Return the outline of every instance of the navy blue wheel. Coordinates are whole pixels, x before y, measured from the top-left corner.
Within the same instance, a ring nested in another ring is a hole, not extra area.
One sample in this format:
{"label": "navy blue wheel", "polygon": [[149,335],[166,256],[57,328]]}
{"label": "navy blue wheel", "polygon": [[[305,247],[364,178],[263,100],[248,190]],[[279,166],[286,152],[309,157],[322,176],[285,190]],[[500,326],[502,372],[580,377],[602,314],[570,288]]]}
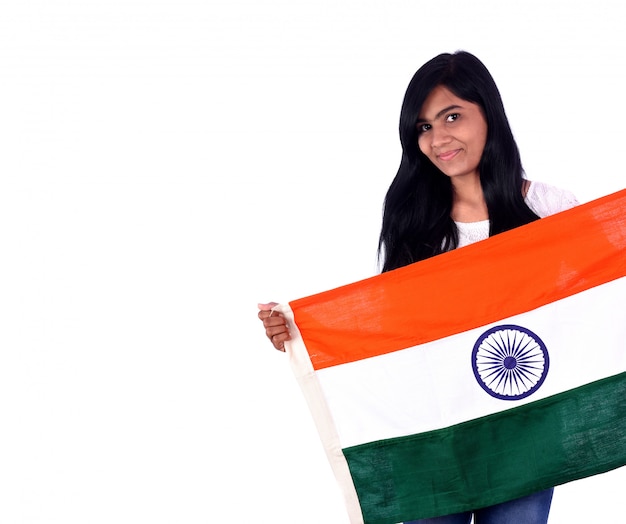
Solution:
{"label": "navy blue wheel", "polygon": [[542,340],[534,333],[526,328],[515,325],[500,325],[487,330],[479,337],[474,346],[472,354],[472,366],[477,382],[490,395],[501,400],[517,400],[527,397],[532,394],[544,383],[549,367],[549,357],[547,349]]}

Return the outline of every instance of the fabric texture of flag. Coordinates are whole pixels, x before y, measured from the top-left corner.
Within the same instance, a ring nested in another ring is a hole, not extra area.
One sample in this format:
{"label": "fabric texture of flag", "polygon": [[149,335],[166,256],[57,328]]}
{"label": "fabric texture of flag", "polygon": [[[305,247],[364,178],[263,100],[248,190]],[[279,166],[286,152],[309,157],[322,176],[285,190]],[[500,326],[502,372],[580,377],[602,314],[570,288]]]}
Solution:
{"label": "fabric texture of flag", "polygon": [[460,249],[377,276],[279,306],[288,321],[293,339],[286,344],[293,370],[307,400],[329,460],[343,492],[351,523],[388,524],[466,511],[510,500],[553,486],[625,466],[626,460],[626,189]]}

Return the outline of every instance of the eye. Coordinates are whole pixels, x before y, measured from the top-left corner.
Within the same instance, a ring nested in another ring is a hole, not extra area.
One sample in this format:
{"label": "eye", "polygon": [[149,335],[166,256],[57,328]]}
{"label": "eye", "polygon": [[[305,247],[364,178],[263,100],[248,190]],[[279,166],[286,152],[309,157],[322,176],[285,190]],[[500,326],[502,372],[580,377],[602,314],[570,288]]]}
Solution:
{"label": "eye", "polygon": [[458,113],[452,113],[446,117],[446,122],[448,122],[448,123],[456,121],[460,116]]}
{"label": "eye", "polygon": [[431,124],[425,123],[421,123],[423,124],[418,124],[417,128],[418,134],[420,134],[427,131],[431,129]]}

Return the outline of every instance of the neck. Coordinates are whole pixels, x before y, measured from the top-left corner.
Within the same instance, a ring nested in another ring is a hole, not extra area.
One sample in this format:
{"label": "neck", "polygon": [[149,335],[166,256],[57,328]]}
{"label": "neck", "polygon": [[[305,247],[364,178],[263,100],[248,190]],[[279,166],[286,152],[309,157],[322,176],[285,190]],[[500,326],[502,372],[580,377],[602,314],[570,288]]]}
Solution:
{"label": "neck", "polygon": [[461,222],[475,222],[489,219],[488,212],[479,178],[479,176],[464,178],[458,177],[452,178],[453,198],[451,217],[454,221]]}

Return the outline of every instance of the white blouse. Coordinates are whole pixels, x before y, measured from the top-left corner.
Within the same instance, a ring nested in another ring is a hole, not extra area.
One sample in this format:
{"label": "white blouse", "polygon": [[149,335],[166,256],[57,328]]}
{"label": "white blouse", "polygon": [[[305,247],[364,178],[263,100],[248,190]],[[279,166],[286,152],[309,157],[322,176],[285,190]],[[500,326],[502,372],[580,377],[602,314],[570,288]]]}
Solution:
{"label": "white blouse", "polygon": [[[541,218],[569,209],[575,206],[579,203],[575,197],[570,191],[562,189],[540,182],[530,182],[527,193],[525,197],[525,202],[531,210]],[[455,222],[458,230],[459,238],[459,242],[458,247],[462,247],[489,237],[489,220],[476,222]]]}

